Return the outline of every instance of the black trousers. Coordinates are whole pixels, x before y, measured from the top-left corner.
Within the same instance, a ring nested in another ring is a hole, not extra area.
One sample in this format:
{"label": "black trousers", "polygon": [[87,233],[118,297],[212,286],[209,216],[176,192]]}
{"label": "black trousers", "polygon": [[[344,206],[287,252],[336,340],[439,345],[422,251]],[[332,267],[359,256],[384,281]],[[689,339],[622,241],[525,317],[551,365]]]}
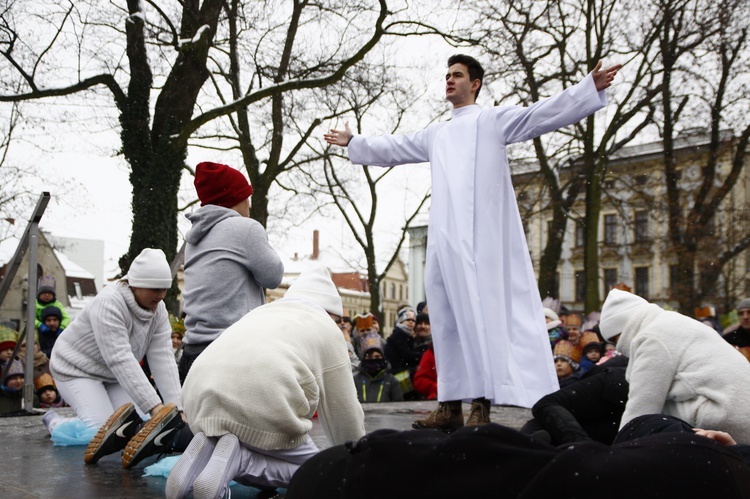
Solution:
{"label": "black trousers", "polygon": [[750,468],[734,449],[685,431],[674,433],[659,432],[637,437],[609,446],[593,441],[557,448],[538,441],[513,429],[494,424],[479,427],[463,428],[450,435],[428,430],[399,431],[381,430],[368,435],[355,444],[328,448],[304,463],[293,478],[288,489],[287,499],[310,498],[398,498],[411,499],[415,497],[447,498],[472,497],[535,499],[548,497],[607,498],[705,497],[750,498]]}

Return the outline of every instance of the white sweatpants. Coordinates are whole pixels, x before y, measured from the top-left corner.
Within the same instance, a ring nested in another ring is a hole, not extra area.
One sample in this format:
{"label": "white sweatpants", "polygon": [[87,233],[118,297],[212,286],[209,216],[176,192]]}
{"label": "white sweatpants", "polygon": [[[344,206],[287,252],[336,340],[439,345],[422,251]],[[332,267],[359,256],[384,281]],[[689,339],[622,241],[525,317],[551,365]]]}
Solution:
{"label": "white sweatpants", "polygon": [[297,470],[305,461],[318,453],[319,449],[308,435],[303,443],[296,448],[283,450],[266,450],[247,445],[240,442],[240,462],[239,475],[233,478],[238,483],[251,486],[288,487],[292,477]]}
{"label": "white sweatpants", "polygon": [[[68,381],[56,380],[56,385],[63,400],[75,410],[77,416],[89,427],[100,428],[114,412],[118,408],[124,404],[133,401],[124,388],[119,383],[106,383],[87,378],[77,378]],[[136,410],[142,418],[144,416],[136,406]]]}

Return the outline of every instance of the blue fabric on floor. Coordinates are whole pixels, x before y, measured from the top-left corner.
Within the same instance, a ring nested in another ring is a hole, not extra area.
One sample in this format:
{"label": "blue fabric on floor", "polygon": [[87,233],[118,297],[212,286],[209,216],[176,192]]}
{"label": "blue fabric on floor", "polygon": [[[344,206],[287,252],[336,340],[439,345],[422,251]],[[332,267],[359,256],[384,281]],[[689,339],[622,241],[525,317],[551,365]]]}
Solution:
{"label": "blue fabric on floor", "polygon": [[96,434],[97,429],[89,427],[83,423],[79,418],[72,418],[65,421],[60,422],[54,429],[51,434],[51,438],[55,446],[72,446],[87,445]]}
{"label": "blue fabric on floor", "polygon": [[182,455],[176,455],[174,456],[167,456],[153,464],[144,468],[144,476],[161,476],[166,478],[181,456]]}

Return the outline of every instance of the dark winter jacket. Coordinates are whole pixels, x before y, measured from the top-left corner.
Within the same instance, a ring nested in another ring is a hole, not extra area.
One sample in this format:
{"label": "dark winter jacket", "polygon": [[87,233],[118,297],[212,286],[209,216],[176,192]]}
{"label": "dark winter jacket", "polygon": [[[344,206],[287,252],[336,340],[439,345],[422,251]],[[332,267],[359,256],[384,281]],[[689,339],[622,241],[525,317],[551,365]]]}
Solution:
{"label": "dark winter jacket", "polygon": [[[584,376],[575,384],[561,389],[540,399],[532,409],[535,424],[527,423],[522,431],[526,433],[532,433],[541,428],[550,435],[552,444],[557,445],[592,440],[610,445],[618,431],[620,422],[628,397],[629,386],[625,378],[626,368],[621,360],[616,358],[589,371],[592,375]],[[611,361],[615,363],[606,368]]]}
{"label": "dark winter jacket", "polygon": [[397,324],[393,330],[392,334],[387,338],[385,349],[385,357],[391,365],[391,372],[395,374],[405,370],[409,370],[412,376],[416,370],[422,354],[414,345],[414,339],[410,331]]}
{"label": "dark winter jacket", "polygon": [[365,371],[363,366],[360,364],[358,373],[354,375],[354,381],[357,392],[359,403],[395,402],[404,400],[403,394],[398,381],[393,374],[389,373],[387,368],[372,377]]}

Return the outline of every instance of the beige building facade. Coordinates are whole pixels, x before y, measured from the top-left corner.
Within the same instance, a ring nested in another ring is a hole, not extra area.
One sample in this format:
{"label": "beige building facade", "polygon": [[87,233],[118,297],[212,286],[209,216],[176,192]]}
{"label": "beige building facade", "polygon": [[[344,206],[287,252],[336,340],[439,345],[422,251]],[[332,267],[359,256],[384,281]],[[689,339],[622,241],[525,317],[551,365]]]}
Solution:
{"label": "beige building facade", "polygon": [[[623,282],[632,288],[635,293],[651,301],[676,307],[675,284],[680,277],[676,272],[677,257],[668,239],[667,193],[662,164],[662,144],[658,142],[625,148],[612,158],[603,185],[603,198],[599,224],[599,295],[603,298],[614,283]],[[738,180],[719,208],[712,222],[702,230],[706,235],[700,242],[699,255],[716,254],[733,246],[750,233],[750,177],[745,166]],[[582,194],[571,211],[564,239],[561,258],[558,268],[558,297],[562,303],[573,310],[582,310],[585,290],[584,270],[584,228],[576,221],[584,219],[584,200]],[[546,242],[552,216],[546,202],[540,175],[529,172],[514,174],[514,183],[532,260],[538,275],[540,259]],[[688,135],[677,142],[677,182],[680,189],[683,209],[687,210],[702,180],[703,168],[707,159],[707,137],[700,135]],[[711,304],[721,309],[733,306],[737,299],[750,295],[750,249],[738,253],[725,267],[721,281],[705,304]],[[730,171],[734,140],[728,133],[723,139],[724,143],[714,184],[715,190],[725,181]],[[570,172],[563,170],[560,181],[564,185]]]}

